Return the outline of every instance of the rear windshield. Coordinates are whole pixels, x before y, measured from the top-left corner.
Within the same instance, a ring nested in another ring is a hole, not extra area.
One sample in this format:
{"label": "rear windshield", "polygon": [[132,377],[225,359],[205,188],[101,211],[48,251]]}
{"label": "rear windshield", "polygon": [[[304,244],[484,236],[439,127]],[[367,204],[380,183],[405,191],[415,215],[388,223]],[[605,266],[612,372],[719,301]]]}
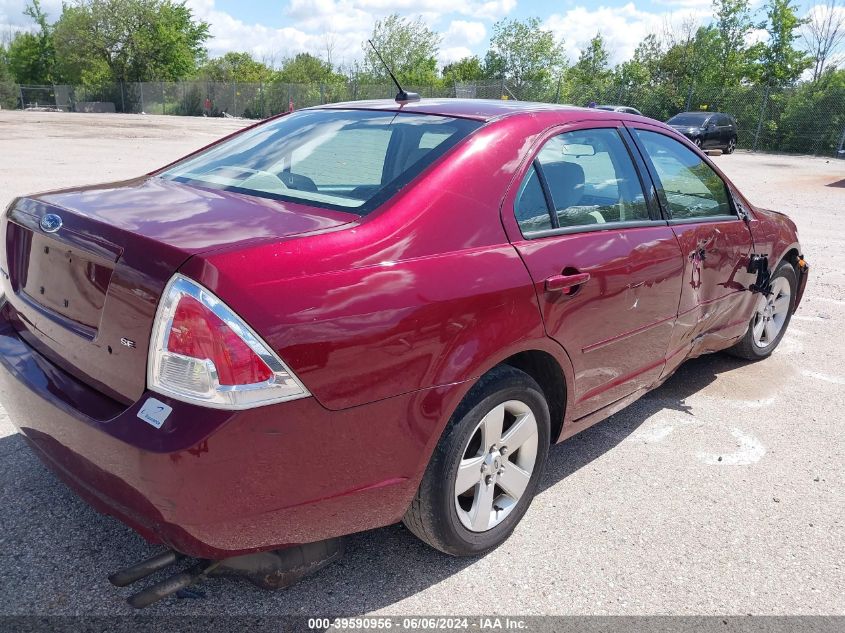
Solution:
{"label": "rear windshield", "polygon": [[375,111],[335,110],[304,110],[266,123],[211,148],[160,173],[163,178],[210,188],[228,190],[264,197],[302,202],[312,205],[364,214],[377,207],[427,166],[479,126],[480,122],[430,115]]}
{"label": "rear windshield", "polygon": [[695,113],[682,113],[670,118],[666,123],[673,125],[702,125],[710,115],[709,113],[705,114]]}

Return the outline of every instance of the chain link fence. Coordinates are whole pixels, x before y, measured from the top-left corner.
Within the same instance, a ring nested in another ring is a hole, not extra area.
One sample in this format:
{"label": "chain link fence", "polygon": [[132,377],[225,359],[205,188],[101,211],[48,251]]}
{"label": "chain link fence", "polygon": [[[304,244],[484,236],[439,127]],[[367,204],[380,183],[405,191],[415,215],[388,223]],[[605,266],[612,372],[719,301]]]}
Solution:
{"label": "chain link fence", "polygon": [[[584,106],[591,103],[633,106],[647,116],[663,121],[680,111],[703,110],[724,112],[734,116],[739,124],[739,148],[766,151],[845,156],[840,150],[845,138],[845,93],[840,89],[808,84],[782,89],[753,85],[728,88],[668,84],[595,87],[560,82],[548,84],[514,84],[499,80],[446,85],[405,87],[425,98],[446,97],[528,100]],[[393,85],[360,84],[356,82],[321,84],[245,83],[225,83],[201,81],[104,84],[96,87],[63,85],[47,86],[0,85],[0,106],[8,108],[45,108],[76,112],[116,112],[196,116],[230,116],[260,119],[288,110],[335,102],[394,97],[396,91]]]}

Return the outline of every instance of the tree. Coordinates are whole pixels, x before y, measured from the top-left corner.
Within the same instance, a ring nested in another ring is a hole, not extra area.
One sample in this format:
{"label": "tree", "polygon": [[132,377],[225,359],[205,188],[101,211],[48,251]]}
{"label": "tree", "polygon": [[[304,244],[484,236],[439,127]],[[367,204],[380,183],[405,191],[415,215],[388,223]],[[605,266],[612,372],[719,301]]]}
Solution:
{"label": "tree", "polygon": [[616,81],[624,86],[653,86],[659,81],[659,67],[664,54],[663,47],[656,34],[652,34],[646,36],[637,46],[631,59],[619,65],[616,69]]}
{"label": "tree", "polygon": [[53,83],[56,58],[53,42],[52,28],[47,20],[47,14],[42,10],[39,0],[32,0],[32,4],[27,5],[24,14],[31,18],[38,26],[38,30],[34,33],[18,33],[11,42],[8,53],[10,70],[18,83],[42,85]]}
{"label": "tree", "polygon": [[285,83],[299,84],[314,83],[332,83],[344,81],[345,77],[335,72],[330,64],[308,53],[299,53],[294,57],[285,61],[276,76],[276,80]]}
{"label": "tree", "polygon": [[721,84],[726,87],[738,84],[747,75],[749,62],[748,48],[746,44],[747,38],[754,25],[751,18],[750,0],[713,0],[714,16],[716,20],[718,55],[721,73]]}
{"label": "tree", "polygon": [[828,0],[825,5],[818,5],[812,8],[807,17],[807,22],[803,34],[803,39],[813,60],[813,82],[817,81],[822,75],[830,57],[845,41],[845,6],[841,5],[838,0]]}
{"label": "tree", "polygon": [[273,71],[263,63],[255,60],[248,52],[229,52],[224,55],[210,60],[203,65],[199,71],[200,76],[210,81],[231,83],[235,82],[242,83],[267,81],[271,78]]}
{"label": "tree", "polygon": [[695,86],[723,86],[724,74],[720,60],[720,34],[715,26],[698,27],[683,39],[678,40],[670,46],[658,64],[659,72],[664,83],[671,83],[683,90],[690,89]]}
{"label": "tree", "polygon": [[504,19],[494,24],[490,47],[485,58],[485,71],[489,76],[500,78],[509,83],[516,93],[521,95],[530,84],[547,87],[553,80],[559,78],[565,65],[565,61],[562,42],[556,40],[553,31],[542,29],[539,18],[533,17],[522,21],[514,19]]}
{"label": "tree", "polygon": [[[441,36],[430,28],[421,17],[410,19],[394,14],[375,22],[371,38],[376,48],[399,81],[409,85],[431,85],[437,82],[437,57],[441,40]],[[391,82],[388,73],[368,42],[362,42],[364,54],[363,67],[364,75],[376,82]]]}
{"label": "tree", "polygon": [[782,151],[835,155],[842,131],[845,127],[845,110],[842,106],[845,101],[845,69],[839,70],[829,66],[816,81],[800,83],[788,101],[779,124],[782,134],[777,150]]}
{"label": "tree", "polygon": [[609,64],[609,53],[604,40],[600,33],[597,33],[580,53],[577,62],[567,70],[568,79],[579,86],[597,93],[602,91],[609,82],[612,74]]}
{"label": "tree", "polygon": [[792,4],[792,0],[768,0],[766,7],[768,40],[762,48],[761,62],[762,68],[761,79],[767,86],[780,87],[794,83],[812,62],[805,53],[796,49],[792,44],[799,36],[799,29],[806,22],[798,17],[796,11],[797,7]]}
{"label": "tree", "polygon": [[171,0],[75,0],[74,4],[65,5],[61,16],[54,28],[54,42],[58,59],[62,60],[63,73],[69,81],[173,81],[194,75],[206,55],[204,44],[209,36],[209,25],[203,21],[195,21],[191,10],[182,3]]}
{"label": "tree", "polygon": [[474,55],[453,62],[444,66],[442,72],[442,78],[446,84],[451,85],[457,83],[481,80],[487,77],[480,58]]}
{"label": "tree", "polygon": [[9,63],[7,49],[0,43],[0,107],[7,108],[14,108],[17,102],[17,92]]}

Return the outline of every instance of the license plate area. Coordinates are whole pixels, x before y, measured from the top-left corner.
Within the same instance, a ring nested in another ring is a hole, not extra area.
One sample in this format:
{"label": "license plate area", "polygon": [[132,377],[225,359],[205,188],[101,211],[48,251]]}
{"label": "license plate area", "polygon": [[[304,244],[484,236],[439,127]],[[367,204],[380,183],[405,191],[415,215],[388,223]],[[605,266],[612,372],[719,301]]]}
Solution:
{"label": "license plate area", "polygon": [[30,248],[21,268],[20,291],[32,302],[60,316],[93,330],[97,329],[114,267],[88,254],[44,235],[32,234]]}

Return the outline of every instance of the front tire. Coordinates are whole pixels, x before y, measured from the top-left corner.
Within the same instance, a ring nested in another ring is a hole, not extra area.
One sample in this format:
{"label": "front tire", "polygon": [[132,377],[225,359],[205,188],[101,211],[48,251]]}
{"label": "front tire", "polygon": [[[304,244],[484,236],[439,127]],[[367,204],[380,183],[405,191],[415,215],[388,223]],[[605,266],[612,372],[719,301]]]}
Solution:
{"label": "front tire", "polygon": [[472,556],[492,550],[508,538],[529,507],[544,471],[550,442],[550,419],[548,405],[538,384],[528,374],[509,366],[499,366],[483,376],[467,395],[450,420],[432,456],[417,493],[402,522],[419,538],[436,549],[454,556]]}
{"label": "front tire", "polygon": [[793,309],[793,303],[797,288],[797,276],[795,270],[789,262],[783,261],[777,268],[771,279],[772,293],[767,297],[759,294],[747,332],[735,345],[727,350],[731,355],[750,360],[759,360],[771,355],[782,339],[790,322]]}

